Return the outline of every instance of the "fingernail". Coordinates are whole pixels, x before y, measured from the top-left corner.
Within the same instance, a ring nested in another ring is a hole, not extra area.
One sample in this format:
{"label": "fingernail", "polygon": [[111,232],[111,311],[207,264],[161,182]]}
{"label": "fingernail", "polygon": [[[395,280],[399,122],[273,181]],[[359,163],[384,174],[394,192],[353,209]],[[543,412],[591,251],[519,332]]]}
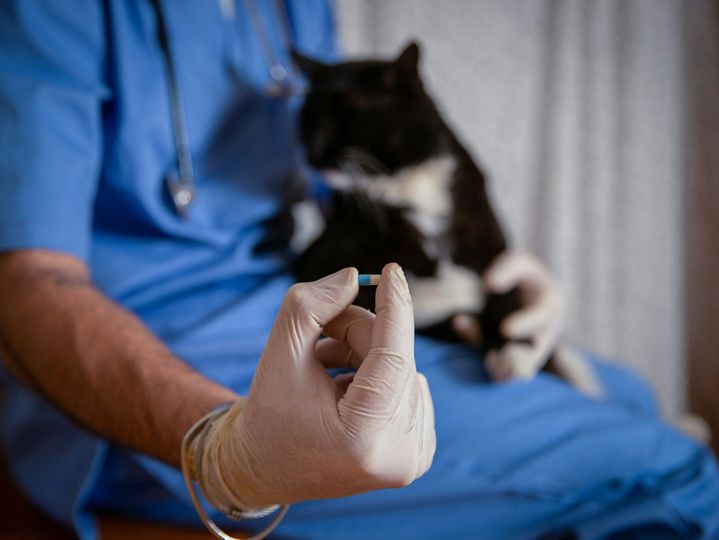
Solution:
{"label": "fingernail", "polygon": [[353,282],[358,280],[356,276],[357,272],[356,268],[349,267],[351,268],[345,268],[322,278],[314,282],[315,285],[322,287],[330,285],[335,285]]}
{"label": "fingernail", "polygon": [[397,275],[403,276],[404,274],[402,267],[398,264],[393,262],[386,264],[383,270],[383,274],[385,271],[388,272],[393,273]]}

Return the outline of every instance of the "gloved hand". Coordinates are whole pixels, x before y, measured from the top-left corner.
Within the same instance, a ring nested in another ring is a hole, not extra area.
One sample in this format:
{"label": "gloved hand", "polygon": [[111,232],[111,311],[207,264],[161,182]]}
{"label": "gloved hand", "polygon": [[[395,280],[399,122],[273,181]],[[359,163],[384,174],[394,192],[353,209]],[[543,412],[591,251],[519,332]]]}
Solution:
{"label": "gloved hand", "polygon": [[[414,327],[411,300],[403,272],[396,264],[386,265],[376,292],[376,315],[351,305],[358,292],[357,270],[348,268],[318,281],[293,286],[285,298],[260,361],[248,398],[234,405],[210,427],[199,451],[200,487],[211,503],[218,508],[234,507],[243,510],[308,499],[341,497],[375,489],[405,486],[429,470],[435,450],[434,411],[426,379],[416,372],[414,357]],[[358,367],[353,377],[344,375],[332,380],[325,367]],[[323,329],[329,337],[318,342]]]}
{"label": "gloved hand", "polygon": [[[502,294],[518,286],[523,307],[501,321],[500,330],[507,339],[531,339],[531,345],[509,343],[498,353],[487,359],[486,365],[493,379],[498,380],[533,377],[545,364],[551,352],[555,348],[564,324],[565,309],[562,292],[547,269],[540,260],[528,252],[510,251],[502,254],[492,263],[483,276],[484,284],[488,291]],[[455,330],[472,344],[481,341],[478,323],[466,316],[457,316],[453,321]]]}

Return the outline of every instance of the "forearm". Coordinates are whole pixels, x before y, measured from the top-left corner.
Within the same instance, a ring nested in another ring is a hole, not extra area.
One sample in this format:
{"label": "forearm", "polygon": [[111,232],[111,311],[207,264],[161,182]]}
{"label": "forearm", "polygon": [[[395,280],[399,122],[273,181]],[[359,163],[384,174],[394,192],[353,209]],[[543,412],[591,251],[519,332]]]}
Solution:
{"label": "forearm", "polygon": [[70,257],[38,252],[30,263],[14,254],[0,256],[0,289],[4,298],[0,305],[0,357],[16,376],[35,390],[45,395],[76,421],[103,436],[178,466],[181,437],[193,423],[214,406],[238,398],[233,392],[203,377],[174,356],[135,316],[113,303],[94,287],[83,265]]}

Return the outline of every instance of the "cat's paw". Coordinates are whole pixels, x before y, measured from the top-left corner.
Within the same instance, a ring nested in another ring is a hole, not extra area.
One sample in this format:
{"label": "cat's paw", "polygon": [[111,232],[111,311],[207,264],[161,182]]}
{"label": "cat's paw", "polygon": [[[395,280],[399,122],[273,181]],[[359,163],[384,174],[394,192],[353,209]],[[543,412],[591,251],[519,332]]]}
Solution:
{"label": "cat's paw", "polygon": [[542,367],[541,357],[539,360],[536,353],[531,345],[522,343],[509,342],[500,349],[488,351],[486,355],[485,366],[493,380],[498,381],[506,381],[514,379],[531,379]]}

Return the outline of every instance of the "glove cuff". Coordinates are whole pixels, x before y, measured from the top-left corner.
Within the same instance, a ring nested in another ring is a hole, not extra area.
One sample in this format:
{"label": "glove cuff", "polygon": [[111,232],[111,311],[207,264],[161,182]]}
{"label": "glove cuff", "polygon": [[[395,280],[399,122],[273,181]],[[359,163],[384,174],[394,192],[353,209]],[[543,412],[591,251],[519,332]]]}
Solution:
{"label": "glove cuff", "polygon": [[[197,497],[193,483],[197,483],[205,499],[214,507],[231,519],[259,518],[264,517],[277,510],[281,505],[274,505],[264,508],[255,509],[245,508],[224,480],[219,466],[218,451],[223,437],[218,437],[216,432],[212,437],[213,428],[226,431],[229,427],[226,422],[234,424],[244,408],[244,402],[239,402],[224,404],[216,408],[197,422],[186,434],[183,440],[181,451],[181,462],[184,479],[198,515],[208,529],[220,538],[232,538],[221,531],[207,516]],[[274,521],[263,531],[253,538],[263,538],[273,530],[287,512],[289,505],[284,505]]]}

